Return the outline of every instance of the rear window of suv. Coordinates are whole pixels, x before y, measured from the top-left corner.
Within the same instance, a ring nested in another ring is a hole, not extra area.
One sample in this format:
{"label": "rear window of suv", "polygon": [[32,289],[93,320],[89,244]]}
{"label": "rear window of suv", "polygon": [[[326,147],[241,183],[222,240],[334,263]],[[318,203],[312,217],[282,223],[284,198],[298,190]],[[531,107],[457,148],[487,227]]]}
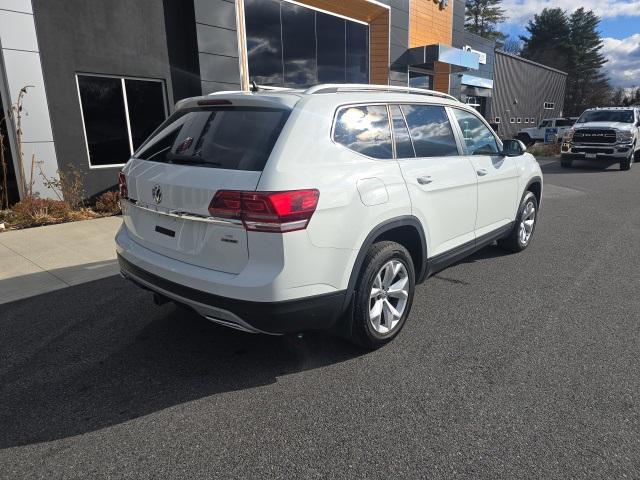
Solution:
{"label": "rear window of suv", "polygon": [[199,108],[180,110],[167,119],[135,153],[133,158],[166,163],[183,164],[235,170],[262,171],[289,115],[289,110],[272,108],[235,106],[231,107]]}

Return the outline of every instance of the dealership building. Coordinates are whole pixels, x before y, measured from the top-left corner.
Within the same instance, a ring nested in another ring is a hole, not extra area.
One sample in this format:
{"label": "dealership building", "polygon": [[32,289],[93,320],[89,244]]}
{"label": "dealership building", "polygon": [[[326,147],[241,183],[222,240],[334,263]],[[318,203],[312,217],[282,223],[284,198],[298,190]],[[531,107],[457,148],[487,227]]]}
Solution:
{"label": "dealership building", "polygon": [[[319,83],[376,83],[427,88],[447,92],[478,109],[491,123],[498,123],[501,136],[513,135],[514,128],[539,118],[561,115],[565,79],[559,71],[557,83],[549,83],[548,68],[494,51],[493,43],[464,31],[464,1],[458,0],[193,0],[0,0],[0,91],[4,112],[17,101],[21,88],[29,86],[22,99],[22,153],[28,172],[33,157],[38,162],[33,189],[42,196],[53,196],[43,183],[40,169],[49,178],[59,170],[78,169],[84,173],[86,193],[91,197],[114,187],[117,171],[153,129],[171,113],[176,100],[222,90],[248,89],[251,82],[282,87],[303,87]],[[12,199],[18,199],[21,182],[15,181],[19,148],[15,120],[2,125],[6,130]],[[541,109],[537,103],[554,107]]]}

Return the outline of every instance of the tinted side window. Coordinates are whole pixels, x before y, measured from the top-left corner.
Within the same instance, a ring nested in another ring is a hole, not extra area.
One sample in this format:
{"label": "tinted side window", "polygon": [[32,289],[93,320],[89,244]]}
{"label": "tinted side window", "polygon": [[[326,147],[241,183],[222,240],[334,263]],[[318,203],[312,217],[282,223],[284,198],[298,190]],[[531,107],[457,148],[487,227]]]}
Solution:
{"label": "tinted side window", "polygon": [[421,105],[402,105],[402,109],[404,113],[408,125],[416,156],[421,157],[450,156],[459,154],[453,131],[446,113],[443,107],[439,106]]}
{"label": "tinted side window", "polygon": [[453,109],[457,120],[463,135],[464,140],[466,147],[467,153],[472,155],[489,154],[493,154],[499,152],[498,144],[493,134],[485,124],[475,115],[469,112],[458,109]]}
{"label": "tinted side window", "polygon": [[384,159],[392,158],[391,136],[386,106],[365,106],[347,107],[339,111],[334,131],[334,140],[350,149],[373,158]]}
{"label": "tinted side window", "polygon": [[395,105],[391,105],[390,108],[393,126],[396,151],[397,158],[411,158],[415,157],[415,154],[412,142],[402,113],[399,106]]}
{"label": "tinted side window", "polygon": [[207,109],[195,109],[175,112],[134,155],[136,158],[161,162],[195,165],[217,168],[239,170],[262,171],[288,116],[289,110],[254,107],[222,107]]}

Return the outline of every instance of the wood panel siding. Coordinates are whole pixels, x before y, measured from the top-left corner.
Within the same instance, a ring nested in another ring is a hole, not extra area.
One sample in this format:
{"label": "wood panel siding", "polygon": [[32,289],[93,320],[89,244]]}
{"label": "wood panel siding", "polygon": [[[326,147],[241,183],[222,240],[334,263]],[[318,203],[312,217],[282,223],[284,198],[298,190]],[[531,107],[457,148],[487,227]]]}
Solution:
{"label": "wood panel siding", "polygon": [[[452,45],[453,16],[453,6],[451,1],[448,7],[441,9],[438,2],[431,0],[411,0],[410,5],[409,36],[409,48],[435,44],[439,44]],[[434,89],[442,92],[447,93],[449,89],[449,85],[450,65],[438,62],[434,65]]]}

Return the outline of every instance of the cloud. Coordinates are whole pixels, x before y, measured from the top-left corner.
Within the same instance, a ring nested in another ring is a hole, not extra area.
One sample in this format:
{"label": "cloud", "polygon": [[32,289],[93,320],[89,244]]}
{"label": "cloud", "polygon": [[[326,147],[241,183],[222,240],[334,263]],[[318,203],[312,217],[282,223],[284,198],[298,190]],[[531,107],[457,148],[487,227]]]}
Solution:
{"label": "cloud", "polygon": [[611,80],[612,85],[616,86],[627,87],[640,86],[640,33],[636,33],[626,38],[621,39],[607,38],[603,38],[603,46],[602,53],[608,61],[604,67]]}
{"label": "cloud", "polygon": [[608,1],[584,0],[581,2],[575,2],[575,0],[504,0],[502,5],[505,10],[508,17],[507,23],[523,25],[536,14],[538,14],[545,8],[560,8],[572,12],[581,6],[586,10],[593,10],[595,14],[602,18],[609,18],[621,16],[637,17],[640,16],[640,0],[614,0]]}

